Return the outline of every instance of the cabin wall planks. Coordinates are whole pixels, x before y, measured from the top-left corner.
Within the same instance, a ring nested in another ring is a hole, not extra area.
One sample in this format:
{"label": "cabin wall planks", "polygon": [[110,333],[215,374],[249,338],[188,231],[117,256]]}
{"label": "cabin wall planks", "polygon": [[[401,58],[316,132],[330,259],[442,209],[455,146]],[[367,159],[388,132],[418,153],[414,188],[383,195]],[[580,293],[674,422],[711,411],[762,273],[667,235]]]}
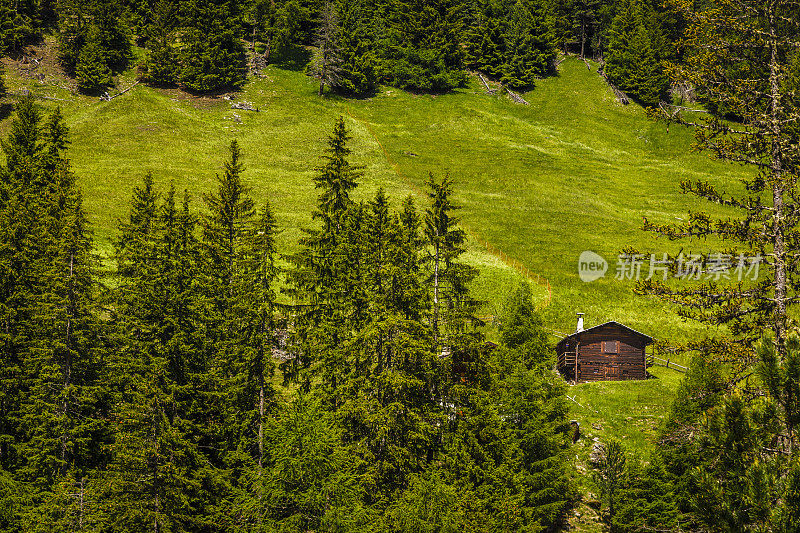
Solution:
{"label": "cabin wall planks", "polygon": [[652,338],[616,322],[609,322],[573,334],[562,340],[557,347],[559,371],[569,380],[575,382],[647,379],[645,352],[646,347],[653,342]]}

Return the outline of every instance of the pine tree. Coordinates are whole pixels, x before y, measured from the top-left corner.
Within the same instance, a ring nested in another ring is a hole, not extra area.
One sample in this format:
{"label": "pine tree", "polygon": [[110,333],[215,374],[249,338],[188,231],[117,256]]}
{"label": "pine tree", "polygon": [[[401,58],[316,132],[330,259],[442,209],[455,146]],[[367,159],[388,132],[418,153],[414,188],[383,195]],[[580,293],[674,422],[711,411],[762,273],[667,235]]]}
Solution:
{"label": "pine tree", "polygon": [[529,289],[524,287],[514,292],[506,304],[503,317],[503,344],[492,351],[477,344],[452,353],[452,376],[446,394],[450,424],[446,433],[444,462],[456,486],[468,492],[470,518],[478,523],[489,523],[496,530],[539,531],[555,523],[575,491],[568,474],[570,466],[567,416],[568,410],[563,382],[550,371],[552,358],[541,324],[532,308]]}
{"label": "pine tree", "polygon": [[102,46],[99,30],[92,26],[88,32],[85,43],[81,48],[77,58],[77,62],[75,66],[75,75],[77,79],[79,88],[88,93],[96,93],[112,83],[112,74],[108,64],[108,58],[105,51]]}
{"label": "pine tree", "polygon": [[272,350],[276,343],[276,297],[274,285],[278,274],[275,239],[277,225],[268,203],[263,209],[258,221],[246,235],[240,269],[235,280],[237,299],[232,311],[239,321],[237,330],[238,344],[235,360],[236,372],[227,393],[232,407],[235,428],[232,454],[227,463],[237,465],[239,490],[236,505],[245,509],[245,515],[242,519],[259,525],[251,530],[260,531],[264,522],[265,493],[269,472],[269,459],[272,455],[266,443],[268,427],[275,413],[276,393],[271,384],[274,368]]}
{"label": "pine tree", "polygon": [[[707,527],[734,530],[779,529],[780,514],[795,512],[774,504],[785,499],[783,480],[792,480],[797,444],[793,403],[794,341],[790,340],[789,319],[794,304],[797,269],[792,257],[797,220],[794,214],[798,154],[793,125],[799,119],[790,64],[797,49],[794,27],[799,23],[793,2],[720,2],[704,11],[683,10],[690,23],[684,41],[686,46],[684,63],[671,67],[673,79],[691,82],[711,105],[709,117],[690,122],[677,115],[669,118],[694,127],[698,149],[710,150],[714,158],[744,164],[753,174],[744,184],[744,194],[732,196],[705,182],[682,182],[682,191],[733,209],[723,221],[701,211],[691,213],[685,224],[669,225],[645,221],[645,228],[677,240],[685,237],[716,236],[727,242],[727,254],[746,271],[753,263],[746,257],[761,256],[759,280],[706,281],[690,288],[673,290],[655,282],[639,285],[640,292],[659,295],[679,305],[678,314],[704,322],[728,325],[731,337],[692,343],[699,356],[693,361],[697,401],[680,395],[675,407],[676,420],[668,425],[670,446],[663,452],[665,465],[681,491],[679,498],[693,517]],[[764,330],[771,332],[772,349],[752,350]],[[762,381],[750,393],[743,381],[759,368]],[[680,427],[697,428],[697,432],[681,431]],[[710,47],[721,52],[711,55],[705,53]]]}
{"label": "pine tree", "polygon": [[[290,273],[293,294],[298,302],[308,306],[297,318],[298,340],[300,356],[291,363],[295,368],[285,370],[296,378],[299,367],[307,367],[318,354],[325,353],[325,345],[336,346],[338,342],[336,334],[329,335],[324,332],[327,326],[322,323],[338,320],[339,316],[333,310],[342,304],[343,293],[339,293],[338,284],[349,276],[349,263],[336,257],[337,250],[342,243],[346,212],[354,205],[350,195],[362,173],[362,168],[350,164],[349,157],[351,151],[347,144],[350,139],[343,117],[339,117],[328,140],[328,146],[323,157],[324,164],[317,169],[314,178],[315,188],[320,189],[316,207],[312,212],[312,219],[321,223],[321,228],[303,229],[304,236],[300,239],[301,251],[291,258],[294,267]],[[336,269],[337,260],[344,270]]]}
{"label": "pine tree", "polygon": [[7,88],[5,80],[5,73],[6,75],[5,65],[0,68],[0,99],[5,98],[7,94]]}
{"label": "pine tree", "polygon": [[81,51],[86,40],[86,34],[89,26],[86,21],[90,18],[85,4],[79,0],[64,0],[58,4],[58,37],[60,62],[69,73],[73,73],[78,62]]}
{"label": "pine tree", "polygon": [[475,304],[468,295],[467,285],[476,275],[475,269],[458,262],[458,257],[465,251],[463,247],[466,237],[464,231],[457,227],[458,220],[453,213],[461,207],[452,202],[453,182],[448,174],[438,182],[431,173],[427,182],[430,207],[426,210],[424,230],[429,250],[427,260],[430,272],[429,280],[432,294],[431,324],[435,335],[435,342],[439,343],[443,337],[450,342],[456,341],[470,317]]}
{"label": "pine tree", "polygon": [[148,40],[148,54],[145,66],[145,75],[148,81],[157,85],[172,85],[177,81],[178,71],[178,58],[172,42],[173,38],[173,32],[176,23],[177,9],[170,0],[160,0],[152,10],[152,20],[147,28]]}
{"label": "pine tree", "polygon": [[287,406],[280,417],[266,432],[266,441],[270,456],[270,476],[263,484],[264,500],[244,516],[253,517],[240,527],[242,531],[304,530],[355,531],[366,527],[375,519],[362,504],[365,488],[363,481],[358,475],[358,460],[341,442],[341,433],[332,414],[323,409],[318,400],[312,397],[301,395],[292,404]]}
{"label": "pine tree", "polygon": [[472,25],[465,31],[465,38],[467,50],[467,55],[465,59],[468,65],[472,66],[494,78],[499,79],[503,73],[502,67],[505,57],[504,27],[506,23],[502,4],[495,0],[484,2],[478,2],[477,12]]}
{"label": "pine tree", "polygon": [[245,238],[256,216],[255,205],[249,194],[251,190],[243,183],[241,175],[245,168],[241,160],[241,153],[238,142],[234,140],[230,143],[229,150],[230,158],[224,162],[224,172],[222,176],[216,175],[218,191],[202,196],[209,213],[202,217],[203,239],[206,249],[208,275],[213,279],[214,300],[219,313],[223,316],[232,306],[236,296],[234,282]]}
{"label": "pine tree", "polygon": [[547,74],[551,69],[555,59],[555,49],[550,42],[549,36],[545,28],[543,16],[538,10],[532,11],[522,0],[518,0],[512,7],[508,17],[508,25],[504,41],[506,45],[502,67],[502,76],[501,81],[513,88],[522,88],[531,87],[535,84],[535,80]]}
{"label": "pine tree", "polygon": [[180,208],[176,207],[174,188],[169,191],[160,206],[152,187],[152,178],[147,175],[142,186],[134,190],[129,221],[120,225],[121,234],[117,244],[119,286],[117,290],[115,321],[123,344],[120,354],[113,359],[110,375],[116,390],[116,400],[112,416],[115,434],[111,463],[94,488],[103,504],[90,518],[116,531],[138,531],[145,529],[188,531],[209,519],[205,506],[222,495],[205,492],[219,489],[219,476],[205,454],[201,453],[197,441],[204,437],[209,420],[202,415],[207,393],[202,386],[209,365],[203,323],[204,299],[197,289],[199,243],[194,236],[195,219],[189,212],[188,195]]}
{"label": "pine tree", "polygon": [[665,99],[669,86],[661,61],[666,58],[662,49],[663,39],[659,23],[652,15],[652,9],[641,0],[627,0],[621,7],[611,26],[605,68],[610,80],[647,106],[657,106],[660,100]]}
{"label": "pine tree", "polygon": [[553,0],[547,3],[548,9],[549,26],[552,28],[552,36],[554,45],[561,47],[565,56],[568,51],[568,45],[574,41],[576,31],[574,13],[574,0]]}
{"label": "pine tree", "polygon": [[246,79],[246,56],[244,47],[238,37],[238,27],[236,15],[237,2],[230,0],[194,0],[184,5],[185,21],[184,42],[181,54],[181,71],[178,79],[186,88],[198,92],[209,92],[225,88],[239,88]]}
{"label": "pine tree", "polygon": [[263,59],[268,62],[277,58],[281,58],[293,45],[301,40],[302,29],[309,24],[310,14],[308,7],[297,0],[286,0],[282,1],[270,0],[256,0],[251,12],[251,21],[253,25],[253,38],[264,43]]}
{"label": "pine tree", "polygon": [[[123,0],[104,0],[100,2],[91,3],[93,24],[97,29],[99,37],[99,42],[108,65],[115,70],[120,70],[127,66],[131,53],[131,39],[125,20],[125,6]],[[87,44],[90,39],[87,35]]]}
{"label": "pine tree", "polygon": [[339,89],[344,93],[359,96],[369,95],[376,91],[378,82],[377,75],[377,58],[374,51],[375,43],[368,32],[367,2],[344,2],[340,4],[340,12],[339,55],[341,59],[338,76]]}
{"label": "pine tree", "polygon": [[342,58],[339,45],[341,31],[338,13],[332,3],[327,2],[320,15],[320,19],[315,41],[316,49],[316,55],[310,70],[311,75],[320,82],[318,94],[322,96],[326,86],[332,89],[339,87]]}
{"label": "pine tree", "polygon": [[30,97],[21,101],[8,138],[3,143],[6,159],[0,205],[3,232],[0,236],[0,262],[3,266],[0,297],[0,320],[3,324],[3,422],[2,467],[28,486],[28,512],[40,514],[55,483],[84,476],[102,462],[97,453],[104,441],[104,434],[96,414],[100,408],[97,399],[98,379],[103,370],[99,341],[100,327],[96,318],[95,261],[92,239],[83,209],[81,195],[63,152],[67,144],[67,131],[58,110],[42,126],[40,111]]}
{"label": "pine tree", "polygon": [[387,47],[385,53],[386,74],[391,84],[403,89],[416,89],[424,91],[441,92],[448,91],[465,83],[466,79],[463,62],[463,54],[460,44],[460,25],[457,13],[457,6],[450,0],[436,0],[432,2],[422,2],[418,0],[393,0],[390,4],[387,23],[388,24]]}

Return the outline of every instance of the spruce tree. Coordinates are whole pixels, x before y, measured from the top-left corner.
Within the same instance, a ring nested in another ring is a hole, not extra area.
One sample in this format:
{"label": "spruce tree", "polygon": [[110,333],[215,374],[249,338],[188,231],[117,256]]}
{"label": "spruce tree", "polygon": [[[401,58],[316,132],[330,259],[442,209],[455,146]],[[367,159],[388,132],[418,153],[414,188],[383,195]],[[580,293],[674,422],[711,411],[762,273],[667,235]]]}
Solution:
{"label": "spruce tree", "polygon": [[322,96],[326,86],[332,89],[339,87],[342,58],[339,45],[341,31],[338,12],[332,3],[326,2],[321,13],[315,41],[316,55],[310,69],[310,74],[320,82],[318,94]]}
{"label": "spruce tree", "polygon": [[545,26],[543,14],[536,8],[530,8],[521,0],[517,0],[511,8],[508,18],[508,24],[504,38],[505,44],[504,61],[501,67],[502,71],[501,81],[513,88],[524,88],[533,86],[536,79],[545,76],[551,69],[555,59],[555,49],[550,42]]}
{"label": "spruce tree", "polygon": [[206,403],[207,392],[202,385],[208,370],[208,353],[203,326],[204,298],[197,290],[199,244],[194,235],[195,219],[189,212],[188,196],[180,209],[176,206],[174,189],[169,190],[160,206],[152,187],[152,178],[147,175],[142,186],[134,190],[129,221],[120,225],[121,235],[117,242],[118,273],[119,277],[114,318],[122,344],[120,352],[112,361],[111,375],[116,393],[112,420],[116,423],[111,463],[95,488],[104,504],[91,519],[117,531],[136,531],[144,529],[187,531],[204,524],[209,517],[205,506],[219,496],[204,492],[217,485],[219,477],[205,454],[201,453],[198,442],[206,432],[208,421],[201,407]]}
{"label": "spruce tree", "polygon": [[481,71],[496,79],[500,78],[503,73],[502,67],[505,57],[504,27],[506,23],[502,3],[496,0],[491,0],[483,2],[478,2],[477,12],[471,25],[465,32],[467,55],[465,59],[468,65]]}
{"label": "spruce tree", "polygon": [[6,75],[5,65],[0,68],[0,98],[5,98],[7,94],[7,88],[5,79]]}
{"label": "spruce tree", "polygon": [[234,438],[228,464],[235,464],[239,472],[237,505],[245,508],[247,517],[262,527],[264,521],[265,489],[269,475],[269,459],[272,455],[267,446],[267,432],[272,418],[275,414],[276,392],[270,382],[275,369],[272,357],[277,328],[275,283],[279,272],[276,263],[276,221],[268,203],[263,209],[257,221],[245,236],[240,268],[234,280],[237,298],[232,311],[239,321],[236,331],[238,344],[234,361],[236,372],[227,393],[233,413]]}
{"label": "spruce tree", "polygon": [[552,29],[552,36],[554,45],[560,47],[566,56],[569,44],[574,42],[575,38],[576,28],[574,13],[574,6],[575,0],[552,0],[547,3],[549,24]]}
{"label": "spruce tree", "polygon": [[393,0],[390,4],[387,21],[388,28],[387,43],[385,54],[386,74],[391,84],[403,89],[413,89],[435,92],[444,92],[463,85],[466,80],[463,62],[463,54],[460,44],[460,24],[455,3],[450,0],[436,0],[432,2],[422,2],[418,0]]}
{"label": "spruce tree", "polygon": [[78,55],[75,67],[75,75],[77,79],[79,88],[88,93],[96,93],[111,84],[112,80],[111,78],[112,74],[108,64],[108,58],[106,52],[102,46],[101,38],[98,28],[92,27],[88,32],[85,43],[82,47]]}
{"label": "spruce tree", "polygon": [[345,93],[357,96],[364,96],[376,92],[378,82],[377,75],[377,58],[374,50],[376,44],[369,33],[368,23],[367,2],[344,2],[340,4],[340,14],[339,55],[341,59],[338,75],[338,85],[340,90]]}
{"label": "spruce tree", "polygon": [[202,218],[203,240],[205,245],[208,274],[212,280],[213,298],[220,314],[224,315],[232,306],[236,297],[234,283],[245,238],[256,216],[255,205],[249,194],[251,190],[243,183],[241,175],[245,168],[241,160],[241,153],[238,142],[234,140],[230,143],[229,150],[230,157],[224,163],[224,173],[216,176],[217,191],[202,196],[208,211]]}
{"label": "spruce tree", "polygon": [[324,335],[322,321],[336,319],[332,309],[341,303],[342,294],[337,293],[337,283],[349,276],[347,263],[343,264],[344,270],[335,269],[336,252],[342,241],[345,213],[354,205],[350,195],[362,173],[361,168],[351,164],[349,157],[351,151],[347,144],[350,139],[343,117],[339,117],[330,136],[323,160],[323,165],[317,168],[314,178],[315,188],[322,190],[318,196],[316,208],[312,212],[312,220],[317,221],[322,227],[304,230],[300,241],[301,250],[290,259],[294,266],[289,274],[292,285],[292,293],[298,302],[308,306],[297,318],[299,357],[290,363],[294,368],[284,369],[296,379],[299,368],[308,366],[316,355],[324,351],[314,340],[318,337],[323,344],[337,344],[336,336]]}
{"label": "spruce tree", "polygon": [[[660,224],[647,220],[644,227],[673,239],[714,236],[724,240],[733,264],[748,270],[755,255],[761,257],[758,279],[707,280],[692,287],[673,289],[652,281],[639,285],[640,292],[659,295],[679,305],[677,313],[702,322],[728,326],[731,336],[693,343],[688,347],[695,350],[691,371],[694,399],[682,393],[674,405],[675,419],[668,426],[668,445],[662,452],[666,468],[675,478],[685,510],[707,527],[735,530],[780,529],[781,512],[793,513],[774,502],[792,502],[794,496],[781,494],[783,481],[793,480],[797,445],[793,396],[795,342],[790,339],[789,319],[794,305],[797,274],[794,242],[797,220],[794,214],[798,154],[793,125],[799,118],[790,66],[797,49],[794,29],[799,22],[793,2],[717,2],[712,10],[683,10],[688,22],[684,63],[671,66],[673,79],[691,82],[710,104],[710,115],[697,121],[670,114],[668,118],[694,127],[698,149],[709,150],[714,158],[743,164],[751,170],[741,195],[722,193],[719,187],[702,181],[681,183],[681,190],[732,210],[723,220],[702,211],[692,212],[685,224]],[[753,349],[765,330],[770,332],[771,349]],[[748,386],[746,379],[760,369],[761,380]],[[713,55],[706,54],[710,47],[720,52]]]}
{"label": "spruce tree", "polygon": [[160,0],[154,7],[152,11],[152,20],[147,28],[148,40],[148,54],[145,66],[145,75],[147,80],[156,85],[172,85],[177,81],[178,73],[178,56],[173,44],[173,33],[176,23],[177,9],[170,0]]}
{"label": "spruce tree", "polygon": [[264,46],[263,59],[268,62],[280,59],[295,44],[301,41],[303,28],[309,24],[310,14],[308,6],[304,3],[297,0],[257,0],[251,9],[251,22],[253,26],[253,38],[262,42]]}
{"label": "spruce tree", "polygon": [[3,275],[0,279],[0,320],[3,324],[2,376],[3,384],[2,467],[29,488],[28,513],[40,515],[50,498],[49,494],[57,484],[84,477],[102,462],[99,450],[104,442],[103,428],[98,419],[97,382],[103,371],[99,324],[96,318],[95,260],[91,235],[83,209],[81,195],[63,152],[67,144],[66,131],[59,112],[54,112],[43,127],[40,111],[30,97],[21,101],[8,138],[3,143],[6,159],[0,191],[0,219],[4,220],[0,237],[0,259]]}
{"label": "spruce tree", "polygon": [[653,16],[652,8],[642,0],[627,0],[621,6],[611,25],[605,68],[610,80],[645,105],[655,107],[665,97],[670,86],[661,63],[666,58],[665,51],[661,49],[663,45],[663,37],[659,23]]}
{"label": "spruce tree", "polygon": [[189,90],[200,92],[209,92],[227,88],[239,88],[246,79],[246,53],[238,35],[239,28],[236,13],[239,4],[233,0],[193,0],[183,5],[185,16],[182,53],[180,57],[182,66],[178,80]]}
{"label": "spruce tree", "polygon": [[464,327],[471,317],[475,304],[468,294],[468,284],[476,275],[475,269],[459,262],[458,258],[465,250],[463,246],[466,239],[466,233],[458,227],[458,220],[454,212],[461,207],[452,202],[453,180],[447,175],[439,181],[431,173],[427,182],[430,207],[426,210],[424,231],[428,247],[429,280],[432,296],[431,321],[437,344],[444,338],[454,342],[464,331]]}

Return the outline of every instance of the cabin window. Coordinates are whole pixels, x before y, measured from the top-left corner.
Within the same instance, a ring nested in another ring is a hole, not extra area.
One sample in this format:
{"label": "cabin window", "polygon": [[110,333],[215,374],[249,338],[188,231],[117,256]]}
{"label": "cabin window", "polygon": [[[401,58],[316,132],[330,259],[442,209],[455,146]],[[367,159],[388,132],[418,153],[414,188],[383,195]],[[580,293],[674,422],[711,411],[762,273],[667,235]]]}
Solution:
{"label": "cabin window", "polygon": [[602,354],[618,354],[618,341],[602,341]]}

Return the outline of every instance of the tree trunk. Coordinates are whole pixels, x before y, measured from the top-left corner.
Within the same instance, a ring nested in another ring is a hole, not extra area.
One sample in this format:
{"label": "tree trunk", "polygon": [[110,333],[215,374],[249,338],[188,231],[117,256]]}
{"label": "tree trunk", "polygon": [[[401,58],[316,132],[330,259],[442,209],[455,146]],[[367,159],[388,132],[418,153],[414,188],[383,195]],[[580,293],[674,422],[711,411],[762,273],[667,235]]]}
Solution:
{"label": "tree trunk", "polygon": [[584,56],[585,48],[585,21],[582,20],[581,25],[581,59],[585,59],[585,54]]}
{"label": "tree trunk", "polygon": [[435,344],[438,345],[439,329],[438,323],[439,307],[439,300],[438,296],[439,290],[439,273],[440,251],[440,245],[438,241],[435,247],[434,268],[434,293],[433,300],[434,298],[433,320],[434,338]]}

